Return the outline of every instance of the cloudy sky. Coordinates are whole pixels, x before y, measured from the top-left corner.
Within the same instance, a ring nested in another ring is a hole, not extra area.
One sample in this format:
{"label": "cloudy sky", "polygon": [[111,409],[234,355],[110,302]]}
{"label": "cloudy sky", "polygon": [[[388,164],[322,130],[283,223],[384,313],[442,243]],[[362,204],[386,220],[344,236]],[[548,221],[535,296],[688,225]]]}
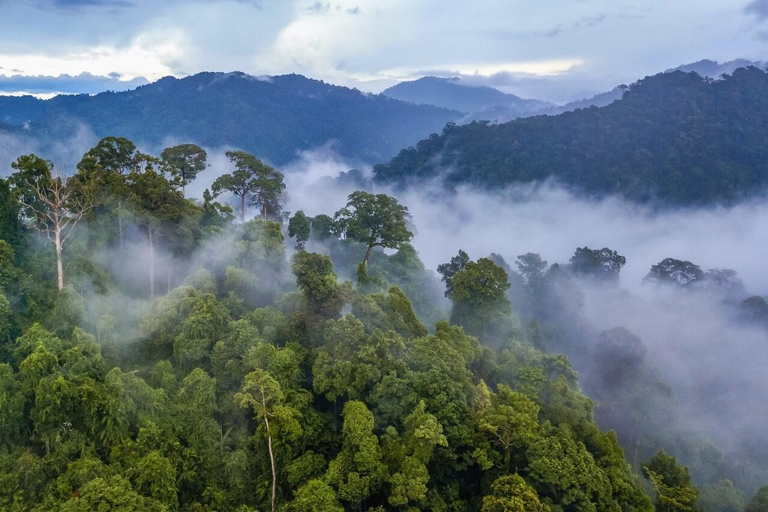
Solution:
{"label": "cloudy sky", "polygon": [[239,70],[258,75],[294,72],[376,93],[392,83],[429,74],[460,75],[513,92],[561,102],[584,96],[672,67],[705,58],[725,61],[737,58],[764,59],[768,48],[768,0],[374,0],[0,0],[0,90],[7,92],[89,92],[130,87],[168,75],[182,76],[204,70],[221,71]]}

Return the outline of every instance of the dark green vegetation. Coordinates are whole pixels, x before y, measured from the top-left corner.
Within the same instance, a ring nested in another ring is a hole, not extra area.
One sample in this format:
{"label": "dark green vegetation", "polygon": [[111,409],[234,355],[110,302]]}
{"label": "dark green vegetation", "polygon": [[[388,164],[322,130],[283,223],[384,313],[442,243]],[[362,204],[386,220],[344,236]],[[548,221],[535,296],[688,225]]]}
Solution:
{"label": "dark green vegetation", "polygon": [[[61,96],[45,101],[27,97],[0,97],[0,121],[17,127],[10,132],[24,137],[31,136],[43,141],[61,141],[76,134],[80,123],[85,123],[99,138],[117,133],[137,141],[142,147],[157,148],[169,138],[194,141],[207,147],[231,146],[241,148],[277,165],[284,164],[295,159],[299,151],[317,148],[331,141],[341,157],[368,162],[384,161],[423,136],[460,117],[459,112],[428,106],[417,106],[380,95],[372,95],[295,75],[278,76],[261,79],[240,73],[202,73],[182,79],[169,77],[131,91],[116,93],[108,92],[96,95]],[[28,122],[28,130],[19,128]]]}
{"label": "dark green vegetation", "polygon": [[[457,325],[442,321],[425,326],[423,311],[438,310],[425,288],[428,276],[410,244],[404,208],[391,198],[358,194],[335,216],[293,221],[294,234],[316,241],[333,257],[299,250],[289,258],[279,216],[233,224],[233,214],[207,194],[203,204],[183,198],[180,164],[137,152],[129,140],[110,138],[87,153],[73,178],[57,177],[51,163],[31,155],[19,158],[14,176],[2,185],[0,262],[0,508],[6,510],[553,510],[651,510],[651,504],[612,433],[601,432],[592,418],[592,403],[579,392],[575,374],[564,357],[536,350],[528,333],[515,327],[515,315],[503,297],[507,273],[488,259],[468,263],[452,277]],[[61,246],[43,239],[52,226],[41,220],[52,211],[61,195],[59,215],[66,242]],[[337,280],[334,266],[354,267],[368,254],[359,286]],[[473,318],[488,314],[497,320],[487,338]],[[400,248],[390,256],[369,248],[379,245]],[[249,155],[238,154],[232,165],[239,171]],[[486,271],[499,282],[485,291]]]}
{"label": "dark green vegetation", "polygon": [[[246,210],[256,207],[256,219],[235,223],[232,211],[207,191],[202,202],[184,198],[183,187],[206,169],[205,155],[192,146],[170,148],[159,158],[139,152],[130,140],[109,137],[85,154],[74,177],[58,176],[52,163],[30,154],[18,158],[11,178],[0,182],[0,508],[4,510],[223,510],[342,511],[347,510],[572,512],[593,511],[726,511],[746,506],[746,494],[724,477],[728,469],[711,463],[708,484],[697,490],[690,470],[656,448],[667,428],[642,420],[629,463],[615,433],[600,430],[592,414],[597,411],[627,435],[626,412],[668,406],[646,391],[660,385],[644,367],[642,342],[621,329],[604,333],[594,354],[570,348],[596,360],[591,380],[606,380],[597,408],[580,390],[577,375],[564,355],[570,339],[561,329],[579,330],[561,297],[579,293],[576,279],[614,288],[626,259],[611,249],[578,248],[569,264],[548,266],[536,253],[519,256],[516,273],[497,255],[473,260],[463,252],[439,268],[452,306],[444,308],[434,274],[425,269],[412,245],[408,209],[390,196],[356,191],[333,216],[282,212],[282,174],[246,152],[231,152],[232,169],[215,192],[235,195]],[[747,510],[759,510],[767,494],[761,489]],[[710,272],[699,276],[701,283],[722,278]],[[356,276],[356,282],[341,281],[338,276]]]}
{"label": "dark green vegetation", "polygon": [[622,99],[602,108],[590,108],[554,116],[538,116],[495,125],[480,122],[462,126],[448,125],[441,135],[433,135],[401,153],[390,162],[374,167],[378,182],[403,185],[424,179],[441,177],[450,186],[469,184],[492,189],[516,183],[542,181],[552,178],[572,188],[594,195],[619,194],[638,201],[657,201],[670,204],[704,204],[717,201],[730,202],[764,191],[768,178],[768,74],[756,68],[741,68],[722,80],[712,81],[693,73],[676,72],[649,77],[631,86]]}

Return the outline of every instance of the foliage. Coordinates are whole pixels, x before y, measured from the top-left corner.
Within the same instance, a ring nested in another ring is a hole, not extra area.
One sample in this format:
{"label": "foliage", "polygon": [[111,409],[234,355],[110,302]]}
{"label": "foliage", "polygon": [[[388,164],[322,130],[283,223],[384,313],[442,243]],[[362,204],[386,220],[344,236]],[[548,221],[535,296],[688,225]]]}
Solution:
{"label": "foliage", "polygon": [[543,182],[550,178],[594,196],[617,194],[639,201],[658,201],[670,204],[705,204],[713,201],[732,202],[763,191],[768,181],[761,169],[768,156],[768,144],[765,137],[768,101],[762,93],[768,83],[768,73],[754,67],[738,69],[721,80],[708,80],[694,73],[672,72],[646,78],[632,85],[619,100],[601,108],[591,107],[555,116],[537,116],[499,124],[476,122],[462,126],[447,124],[441,135],[435,134],[404,150],[388,162],[373,167],[379,183],[403,184],[442,176],[448,186],[470,184],[489,189],[498,189],[514,183]]}

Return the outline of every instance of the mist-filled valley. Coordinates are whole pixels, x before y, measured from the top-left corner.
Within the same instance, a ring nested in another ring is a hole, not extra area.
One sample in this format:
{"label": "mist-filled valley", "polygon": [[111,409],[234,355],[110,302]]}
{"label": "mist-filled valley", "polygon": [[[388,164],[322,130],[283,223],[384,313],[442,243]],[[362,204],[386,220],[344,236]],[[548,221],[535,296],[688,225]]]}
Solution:
{"label": "mist-filled valley", "polygon": [[[681,493],[703,510],[742,510],[768,480],[765,369],[768,335],[767,275],[757,256],[766,238],[768,201],[758,197],[729,206],[671,207],[636,203],[617,196],[587,197],[554,182],[516,185],[494,192],[464,186],[448,190],[437,180],[408,188],[377,185],[367,168],[357,171],[329,146],[305,152],[279,172],[245,152],[180,144],[151,157],[125,139],[107,138],[86,153],[71,176],[57,174],[55,165],[32,155],[19,157],[2,189],[4,321],[3,420],[5,430],[3,507],[79,510],[117,495],[131,507],[232,509],[238,507],[325,510],[364,506],[486,509],[520,494],[525,510],[651,509],[665,493]],[[683,479],[665,488],[662,473]],[[62,267],[57,273],[57,225]]]}

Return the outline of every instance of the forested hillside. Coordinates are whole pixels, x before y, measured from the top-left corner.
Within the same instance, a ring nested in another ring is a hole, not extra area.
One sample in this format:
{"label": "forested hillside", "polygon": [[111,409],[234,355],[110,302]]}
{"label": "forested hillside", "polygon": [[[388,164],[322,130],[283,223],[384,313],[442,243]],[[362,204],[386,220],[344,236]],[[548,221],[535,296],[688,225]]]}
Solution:
{"label": "forested hillside", "polygon": [[[558,345],[532,323],[523,327],[508,295],[513,280],[515,295],[535,307],[547,303],[535,298],[565,275],[553,270],[531,255],[520,256],[520,275],[496,257],[472,260],[463,253],[440,267],[450,311],[430,292],[437,278],[421,264],[412,245],[409,209],[390,196],[357,191],[334,213],[312,217],[282,212],[283,175],[247,152],[231,151],[232,172],[219,177],[201,202],[185,199],[183,188],[205,170],[205,152],[191,144],[165,149],[160,158],[138,152],[129,140],[107,138],[88,152],[71,178],[59,177],[50,162],[33,155],[20,156],[9,179],[0,182],[0,444],[0,507],[7,510],[258,510],[315,511],[373,510],[652,511],[648,490],[655,489],[657,510],[695,510],[698,495],[687,470],[661,451],[632,472],[614,433],[601,431],[593,418],[593,402],[580,393],[577,376],[566,357],[544,350]],[[568,268],[570,273],[615,278],[624,260],[617,253],[579,249]],[[237,222],[231,208],[217,201],[232,195],[246,213],[255,206],[258,217]],[[342,282],[336,271],[355,278]]]}
{"label": "forested hillside", "polygon": [[633,84],[620,100],[601,108],[590,108],[555,116],[538,116],[495,125],[479,122],[463,126],[447,125],[441,135],[434,135],[403,151],[389,162],[373,167],[378,182],[402,185],[423,179],[442,178],[448,186],[470,184],[487,188],[552,179],[592,195],[619,194],[634,200],[684,204],[734,201],[763,191],[768,181],[768,74],[756,68],[741,68],[723,80],[711,81],[693,73],[674,72],[650,77]]}
{"label": "forested hillside", "polygon": [[278,165],[294,160],[298,152],[331,143],[341,156],[365,162],[383,161],[395,155],[401,148],[411,145],[427,134],[460,117],[459,112],[428,106],[417,106],[379,95],[372,95],[295,75],[258,78],[240,73],[202,73],[182,79],[169,77],[131,91],[116,93],[108,92],[96,95],[58,96],[46,101],[27,97],[0,97],[0,121],[17,126],[26,124],[25,134],[51,144],[71,137],[81,122],[98,137],[120,134],[151,148],[161,147],[168,139],[190,140],[207,147],[229,146],[242,148]]}

